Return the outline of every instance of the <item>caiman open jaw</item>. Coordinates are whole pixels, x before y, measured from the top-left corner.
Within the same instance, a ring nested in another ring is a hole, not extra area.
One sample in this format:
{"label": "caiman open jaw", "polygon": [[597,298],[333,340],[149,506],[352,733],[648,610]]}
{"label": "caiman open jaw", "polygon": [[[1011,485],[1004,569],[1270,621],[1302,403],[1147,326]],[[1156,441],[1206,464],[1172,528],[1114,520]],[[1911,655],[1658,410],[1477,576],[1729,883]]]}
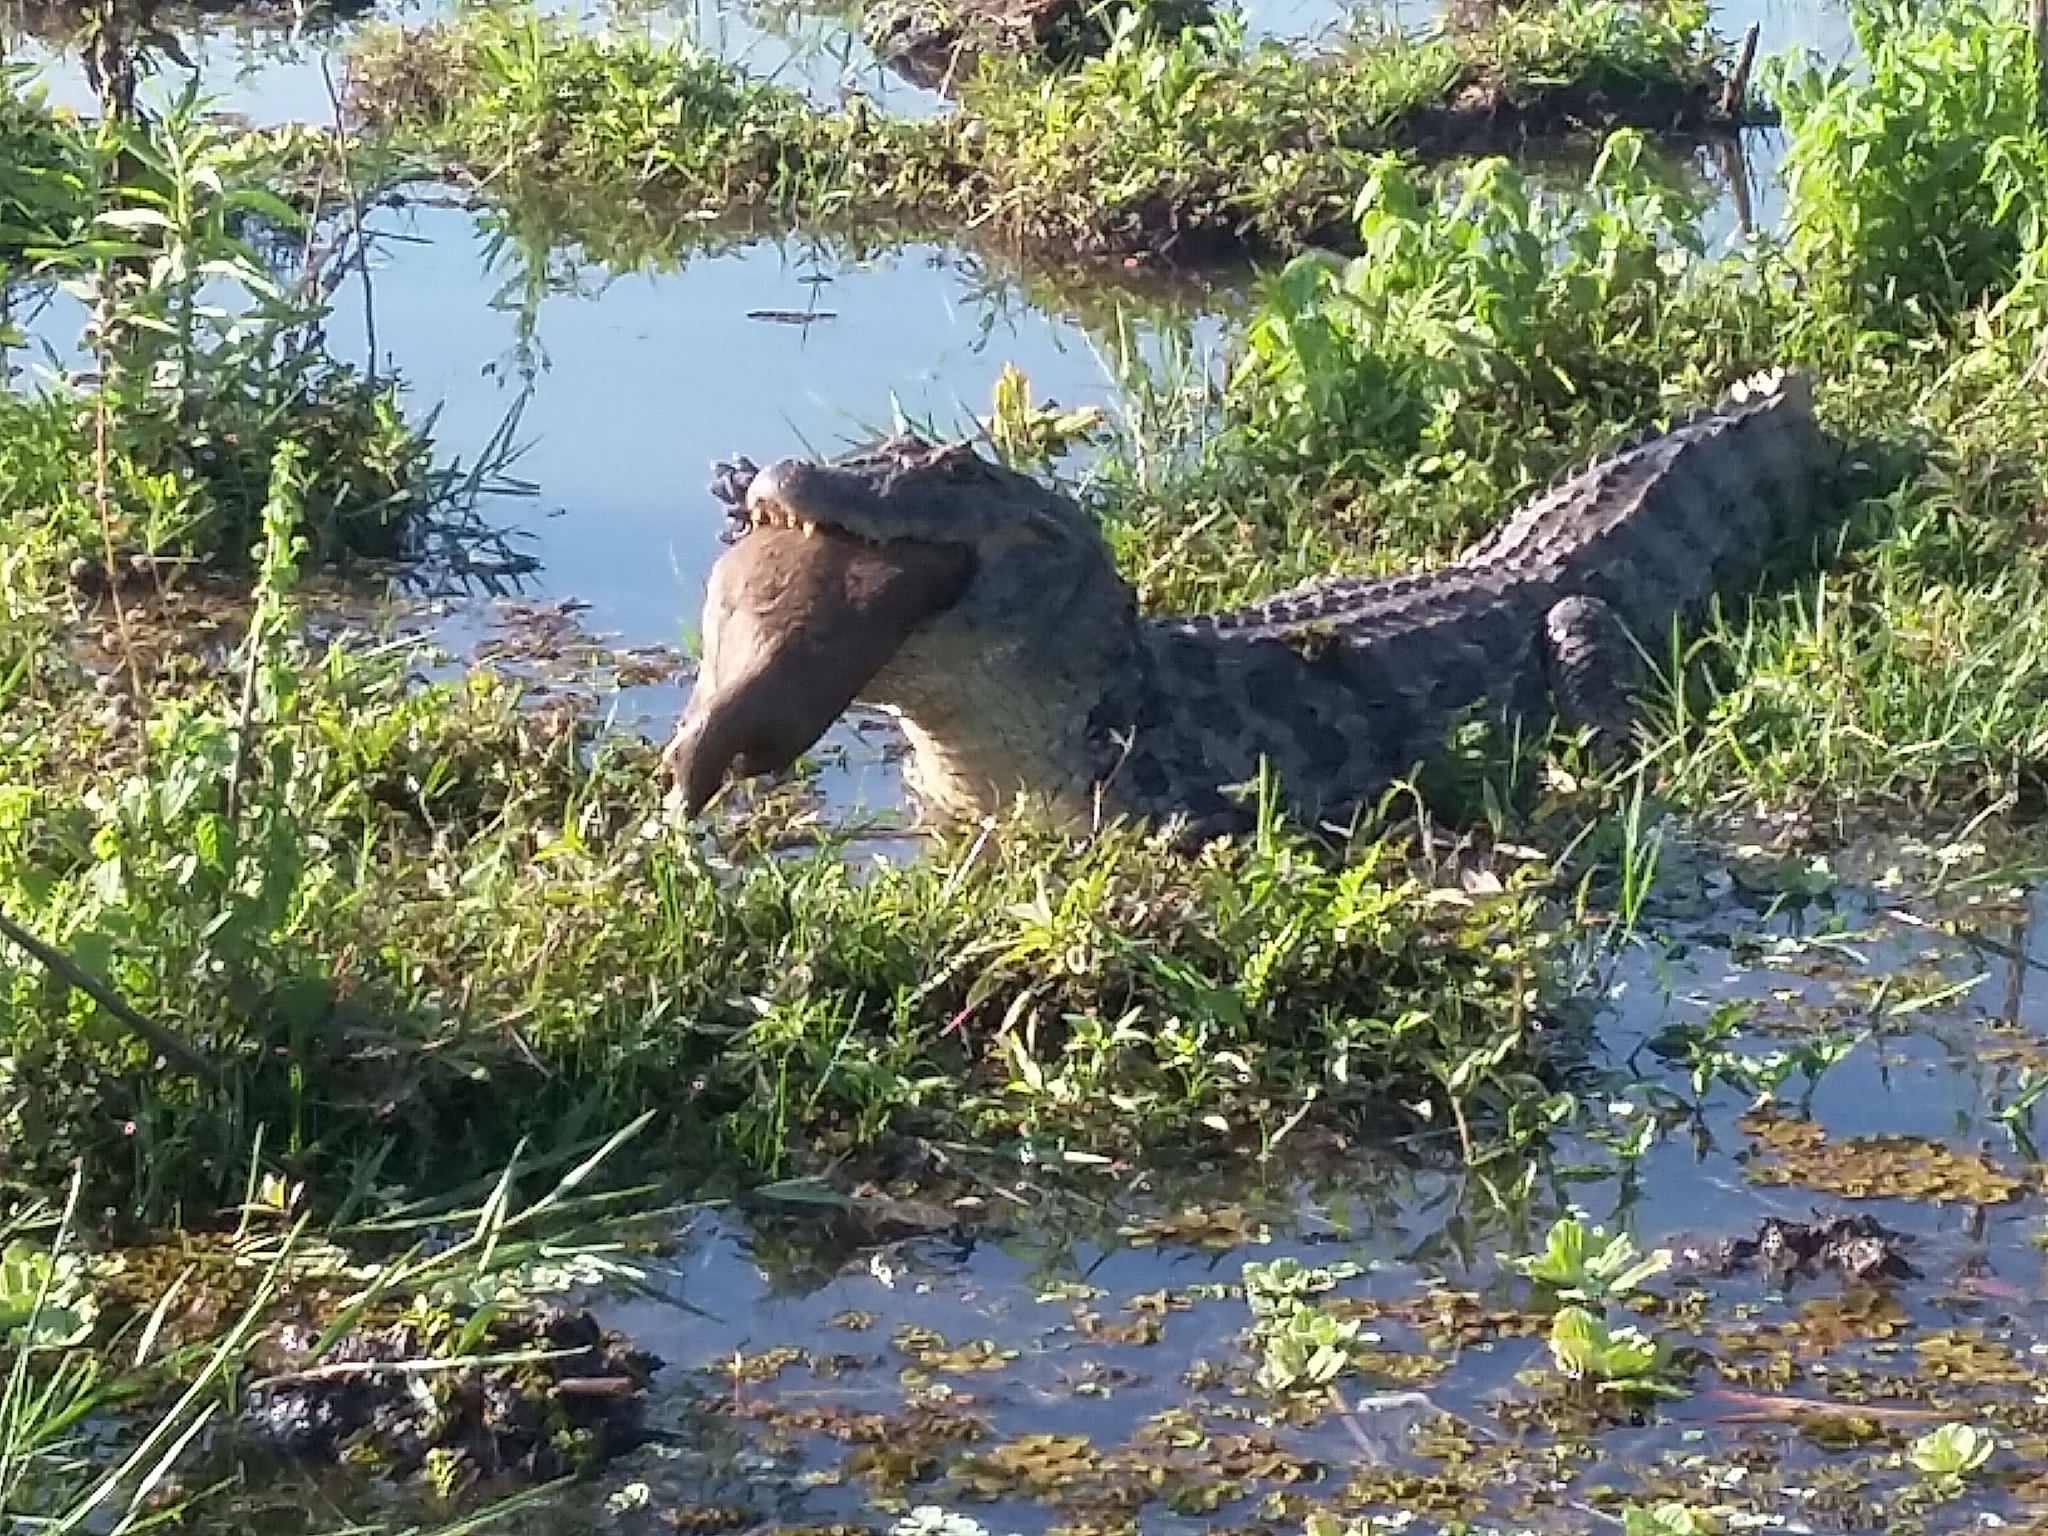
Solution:
{"label": "caiman open jaw", "polygon": [[1093,518],[1077,504],[957,443],[935,446],[906,434],[834,465],[789,458],[749,474],[743,498],[744,532],[711,573],[702,627],[705,655],[698,682],[663,761],[693,813],[713,795],[730,771],[749,774],[781,769],[813,744],[856,697],[897,710],[916,749],[908,777],[912,791],[927,808],[949,813],[1003,804],[1020,789],[1057,777],[1087,780],[1086,768],[1052,769],[1037,763],[1037,744],[1062,742],[1060,723],[1087,717],[1089,690],[1119,672],[1135,611]]}
{"label": "caiman open jaw", "polygon": [[973,552],[967,547],[906,540],[872,543],[814,522],[801,527],[765,515],[714,565],[708,585],[703,624],[704,656],[696,684],[662,760],[692,815],[710,800],[731,772],[747,776],[784,769],[819,739],[919,623],[956,600],[973,572]]}

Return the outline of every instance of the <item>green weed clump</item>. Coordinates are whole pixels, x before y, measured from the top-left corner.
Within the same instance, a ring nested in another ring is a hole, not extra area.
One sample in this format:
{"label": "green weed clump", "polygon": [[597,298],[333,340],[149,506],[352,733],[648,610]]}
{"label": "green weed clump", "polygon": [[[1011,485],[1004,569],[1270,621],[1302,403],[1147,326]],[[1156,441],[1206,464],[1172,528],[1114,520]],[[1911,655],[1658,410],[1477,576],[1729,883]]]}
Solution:
{"label": "green weed clump", "polygon": [[980,197],[1022,243],[1078,242],[1083,250],[1164,254],[1182,260],[1296,249],[1308,241],[1352,244],[1352,203],[1371,178],[1376,154],[1392,148],[1438,153],[1504,145],[1522,134],[1642,122],[1663,128],[1702,126],[1712,118],[1720,55],[1704,5],[1654,7],[1598,1],[1504,9],[1476,28],[1455,28],[1416,38],[1391,30],[1365,35],[1326,55],[1306,57],[1275,42],[1249,46],[1229,23],[1162,36],[1124,24],[1103,55],[1057,77],[1037,79],[1022,64],[990,65],[962,91],[962,104],[987,130],[978,172],[988,187]]}
{"label": "green weed clump", "polygon": [[743,215],[761,210],[864,228],[892,220],[968,227],[1035,251],[1192,260],[1298,248],[1312,238],[1348,238],[1350,208],[1378,151],[1399,147],[1448,152],[1537,132],[1637,123],[1696,128],[1716,119],[1720,52],[1703,5],[1653,6],[1616,0],[1568,0],[1506,12],[1483,27],[1416,39],[1392,31],[1307,59],[1276,44],[1248,46],[1234,21],[1164,33],[1123,12],[1102,55],[1049,75],[1026,58],[989,58],[961,87],[958,115],[909,121],[860,109],[820,112],[790,90],[750,79],[688,43],[597,37],[523,13],[476,12],[429,28],[375,32],[356,58],[356,103],[369,122],[413,136],[519,197],[523,188],[570,184],[627,199],[665,199],[692,213]]}
{"label": "green weed clump", "polygon": [[788,87],[751,79],[689,41],[596,35],[530,12],[479,10],[419,29],[381,28],[367,32],[352,61],[352,101],[369,126],[418,137],[459,159],[478,177],[518,189],[574,186],[619,198],[656,200],[673,212],[743,215],[761,212],[870,219],[916,201],[945,145],[926,126],[878,115],[819,112]]}
{"label": "green weed clump", "polygon": [[329,355],[321,329],[320,274],[263,252],[260,242],[304,247],[302,216],[269,189],[273,164],[226,127],[206,121],[189,95],[162,120],[100,125],[71,141],[82,157],[73,227],[35,252],[34,277],[63,287],[91,312],[82,340],[97,377],[87,384],[58,379],[31,390],[0,392],[0,540],[21,586],[45,585],[82,561],[96,582],[120,579],[130,560],[194,559],[225,571],[245,571],[258,537],[275,448],[290,441],[304,454],[304,527],[318,561],[411,554],[454,500],[459,480],[435,468],[430,445],[403,415],[395,382],[373,380]]}
{"label": "green weed clump", "polygon": [[1894,319],[1915,308],[1947,315],[2012,288],[2030,251],[2035,253],[2034,282],[2044,276],[2037,257],[2048,231],[2048,144],[2025,5],[2019,0],[1966,0],[1959,4],[1922,4],[1915,0],[1854,0],[1850,7],[1861,57],[1829,70],[1810,60],[1777,69],[1775,91],[1791,141],[1785,161],[1790,253],[1824,303],[1870,307],[1879,318]]}
{"label": "green weed clump", "polygon": [[1362,452],[1392,464],[1421,452],[1491,458],[1502,424],[1533,414],[1554,416],[1590,407],[1623,417],[1670,384],[1653,369],[1645,342],[1662,343],[1704,253],[1696,228],[1701,208],[1646,165],[1642,137],[1625,131],[1608,140],[1583,187],[1561,196],[1496,157],[1433,178],[1396,157],[1378,161],[1357,206],[1359,255],[1346,261],[1319,255],[1300,256],[1264,285],[1234,378],[1234,418],[1247,441],[1333,467]]}

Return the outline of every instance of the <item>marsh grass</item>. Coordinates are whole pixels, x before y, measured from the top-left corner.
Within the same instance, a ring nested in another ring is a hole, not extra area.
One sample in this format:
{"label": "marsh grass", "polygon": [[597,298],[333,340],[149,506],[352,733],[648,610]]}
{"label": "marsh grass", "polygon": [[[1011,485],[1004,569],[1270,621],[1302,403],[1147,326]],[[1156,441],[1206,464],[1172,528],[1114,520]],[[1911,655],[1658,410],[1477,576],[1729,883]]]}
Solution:
{"label": "marsh grass", "polygon": [[371,127],[413,132],[460,161],[472,177],[515,194],[523,186],[605,187],[616,197],[658,199],[678,215],[768,212],[819,218],[911,206],[927,195],[927,182],[947,176],[948,143],[924,126],[876,115],[821,113],[790,87],[750,78],[689,40],[592,34],[563,21],[518,11],[479,11],[420,29],[381,28],[368,31],[351,61],[352,103]]}
{"label": "marsh grass", "polygon": [[1790,139],[1784,170],[1789,196],[1789,256],[1831,292],[1833,303],[1900,325],[2039,284],[2048,205],[2048,139],[2024,8],[2010,0],[1971,0],[1952,6],[1921,5],[1909,0],[1860,0],[1850,8],[1861,60],[1855,69],[1798,57],[1776,61],[1772,75]]}
{"label": "marsh grass", "polygon": [[[373,379],[330,355],[324,332],[327,293],[357,252],[334,195],[301,210],[270,189],[281,161],[308,153],[301,136],[246,138],[210,117],[203,100],[187,91],[158,117],[90,123],[67,117],[36,118],[53,148],[20,174],[43,190],[59,165],[64,197],[42,196],[48,215],[17,256],[22,277],[61,290],[85,312],[75,372],[25,377],[0,395],[0,533],[17,591],[79,573],[100,586],[187,561],[224,571],[246,570],[258,533],[275,446],[291,440],[304,454],[302,507],[314,559],[324,563],[412,556],[432,542],[491,544],[469,514],[476,493],[495,481],[493,465],[471,482],[436,465],[429,441],[403,414],[394,381]],[[0,92],[0,108],[34,114],[34,98]]]}
{"label": "marsh grass", "polygon": [[1248,45],[1234,22],[1160,33],[1126,13],[1099,56],[1049,75],[1018,59],[989,59],[961,88],[958,114],[910,121],[858,107],[822,112],[791,90],[748,78],[688,42],[596,36],[525,13],[476,12],[429,28],[372,32],[355,57],[355,103],[371,124],[413,136],[507,198],[544,185],[575,184],[708,216],[766,210],[810,222],[970,229],[1036,252],[1197,260],[1295,248],[1311,238],[1343,238],[1372,153],[1397,146],[1468,149],[1494,135],[1644,122],[1663,128],[1702,127],[1713,121],[1720,53],[1701,6],[1656,7],[1609,0],[1569,0],[1505,12],[1485,27],[1418,39],[1392,32],[1307,58],[1274,44]]}
{"label": "marsh grass", "polygon": [[220,1062],[231,1084],[223,1097],[128,1075],[147,1052],[103,1030],[85,998],[62,1002],[36,970],[12,962],[11,1110],[19,1177],[42,1183],[56,1160],[83,1155],[146,1216],[180,1199],[220,1198],[234,1145],[262,1124],[283,1166],[344,1181],[373,1155],[387,1184],[430,1185],[494,1160],[540,1126],[548,1149],[659,1103],[668,1140],[772,1170],[823,1145],[854,1149],[908,1132],[985,1142],[1022,1138],[1103,1151],[1258,1138],[1315,1093],[1334,1115],[1395,1116],[1404,1100],[1488,1129],[1511,1120],[1529,1076],[1560,1068],[1533,890],[1480,900],[1439,896],[1392,842],[1362,842],[1342,865],[1280,830],[1192,862],[1131,833],[1073,845],[1017,827],[898,865],[860,869],[836,846],[774,856],[763,843],[705,847],[663,816],[648,750],[613,745],[587,764],[574,739],[485,681],[415,689],[403,653],[296,659],[289,693],[260,708],[238,824],[223,815],[236,705],[225,688],[155,704],[146,757],[125,770],[16,789],[0,832],[0,887],[11,910]]}
{"label": "marsh grass", "polygon": [[1663,129],[1706,126],[1720,57],[1702,6],[1642,7],[1596,2],[1502,10],[1481,27],[1412,37],[1393,30],[1361,34],[1330,54],[1304,56],[1276,43],[1249,44],[1228,21],[1162,38],[1127,25],[1114,32],[1108,51],[1064,75],[1035,80],[1016,62],[989,65],[962,93],[962,106],[983,129],[974,198],[991,222],[1027,247],[1072,241],[1084,252],[1148,254],[1184,261],[1292,250],[1311,242],[1350,247],[1355,239],[1352,203],[1369,182],[1380,151],[1465,152],[1516,142],[1522,135],[1646,122]]}
{"label": "marsh grass", "polygon": [[[1833,511],[1794,543],[1762,594],[1730,594],[1717,623],[1680,650],[1655,646],[1667,676],[1645,737],[1646,760],[1680,805],[1943,811],[2039,796],[2047,721],[2039,611],[2044,464],[2041,146],[2029,85],[1915,60],[2018,58],[2026,46],[2019,6],[1923,12],[1869,5],[1856,14],[1880,54],[1866,78],[1783,69],[1792,172],[1785,236],[1713,254],[1693,234],[1697,211],[1648,169],[1639,141],[1616,135],[1582,188],[1540,182],[1500,160],[1432,173],[1384,160],[1359,204],[1361,258],[1301,257],[1264,285],[1227,388],[1185,403],[1214,423],[1193,453],[1148,476],[1113,470],[1102,496],[1126,564],[1158,607],[1214,608],[1337,571],[1397,568],[1448,556],[1558,470],[1588,461],[1639,424],[1672,415],[1770,362],[1805,365],[1818,380],[1823,423],[1851,452]],[[1937,221],[1906,213],[1933,205],[1950,211]]]}

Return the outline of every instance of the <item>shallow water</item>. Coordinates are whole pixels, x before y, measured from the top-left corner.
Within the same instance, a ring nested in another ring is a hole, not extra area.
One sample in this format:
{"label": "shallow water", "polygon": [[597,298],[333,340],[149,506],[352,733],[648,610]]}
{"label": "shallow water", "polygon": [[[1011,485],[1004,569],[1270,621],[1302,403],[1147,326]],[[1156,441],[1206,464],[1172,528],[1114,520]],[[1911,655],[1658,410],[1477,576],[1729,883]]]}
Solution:
{"label": "shallow water", "polygon": [[[979,1180],[961,1233],[884,1242],[801,1205],[701,1220],[655,1296],[615,1305],[608,1319],[670,1361],[656,1418],[680,1437],[614,1467],[594,1493],[659,1525],[688,1527],[725,1505],[734,1524],[882,1526],[909,1505],[939,1504],[997,1531],[1231,1526],[1294,1531],[1314,1509],[1375,1513],[1421,1532],[1442,1530],[1452,1505],[1487,1530],[1599,1530],[1624,1498],[1718,1507],[1723,1529],[1900,1530],[1898,1446],[1947,1420],[1996,1425],[2004,1448],[1987,1477],[1936,1508],[1925,1529],[1974,1529],[2045,1507],[2028,1471],[2048,1445],[2033,1395],[2048,1389],[2048,1322],[2036,1237],[2046,1210],[2035,1170],[1995,1118],[2017,1085],[2008,1053],[2048,1022],[2043,901],[1995,883],[1930,902],[1845,885],[1826,901],[1773,916],[1725,895],[1706,918],[1675,923],[1625,957],[1594,1028],[1617,1127],[1663,1105],[1667,1130],[1633,1163],[1589,1142],[1563,1147],[1520,1195],[1511,1162],[1469,1177],[1437,1146],[1317,1153],[1304,1171],[1047,1173],[993,1148],[955,1154]],[[1866,1036],[1808,1092],[1797,1079],[1778,1090],[1776,1114],[1807,1112],[1832,1136],[1922,1136],[2013,1180],[2012,1199],[1862,1198],[1755,1178],[1771,1165],[1748,1092],[1712,1084],[1693,1113],[1687,1075],[1640,1048],[1737,1000],[1755,1011],[1727,1048],[1752,1059],[1828,1028]],[[1697,1352],[1676,1399],[1593,1413],[1562,1387],[1541,1334],[1553,1307],[1500,1259],[1532,1250],[1566,1204],[1677,1258],[1648,1288],[1665,1301],[1621,1316]],[[1242,1265],[1283,1256],[1358,1269],[1318,1301],[1378,1335],[1331,1398],[1277,1396],[1256,1385]],[[1720,1274],[1702,1259],[1772,1216],[1795,1221],[1848,1212],[1877,1216],[1917,1273],[1867,1286],[1828,1272],[1777,1283],[1756,1269]],[[1845,1416],[1875,1397],[1895,1416],[1852,1435],[1841,1416],[1808,1433],[1786,1419],[1793,1406]],[[2027,955],[2024,965],[1977,947],[1979,937]]]}

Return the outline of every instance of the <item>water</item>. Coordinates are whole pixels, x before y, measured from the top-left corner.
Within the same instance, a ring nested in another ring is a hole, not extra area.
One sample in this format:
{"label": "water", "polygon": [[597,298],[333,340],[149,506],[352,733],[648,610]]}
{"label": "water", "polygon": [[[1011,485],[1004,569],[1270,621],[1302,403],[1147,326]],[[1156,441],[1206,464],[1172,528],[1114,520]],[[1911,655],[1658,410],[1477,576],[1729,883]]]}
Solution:
{"label": "water", "polygon": [[[1596,1028],[1615,1125],[1660,1112],[1668,1127],[1633,1163],[1591,1143],[1566,1146],[1518,1193],[1513,1161],[1470,1175],[1440,1141],[1397,1152],[1350,1149],[1270,1171],[1049,1173],[990,1149],[958,1148],[951,1168],[961,1232],[893,1239],[802,1205],[702,1218],[651,1297],[618,1303],[607,1317],[670,1361],[658,1415],[683,1441],[613,1468],[590,1498],[634,1496],[672,1524],[713,1503],[788,1524],[868,1523],[927,1502],[963,1512],[993,1531],[1038,1532],[1117,1514],[1152,1532],[1246,1524],[1294,1531],[1310,1511],[1375,1512],[1428,1532],[1454,1512],[1489,1529],[1587,1532],[1616,1507],[1598,1490],[1719,1508],[1726,1529],[1895,1529],[1851,1507],[1892,1505],[1914,1482],[1893,1449],[1947,1419],[1997,1426],[2006,1472],[1945,1504],[1930,1530],[1976,1529],[2039,1507],[2026,1471],[2039,1443],[2031,1406],[2048,1340],[2035,1236],[2048,1205],[1998,1115],[2020,1085],[2014,1063],[2048,1022],[2043,900],[1996,883],[1931,901],[1845,884],[1824,902],[1773,915],[1727,897],[1623,962]],[[1807,1108],[1831,1138],[1917,1136],[2014,1179],[2013,1199],[1858,1198],[1752,1178],[1767,1163],[1750,1092],[1711,1082],[1697,1105],[1686,1072],[1643,1049],[1734,1001],[1754,1010],[1726,1048],[1748,1060],[1830,1029],[1862,1038],[1817,1084],[1781,1087],[1776,1114]],[[1680,1350],[1673,1401],[1601,1408],[1563,1388],[1544,1337],[1554,1308],[1501,1259],[1540,1249],[1547,1223],[1567,1204],[1674,1256],[1672,1270],[1645,1283],[1665,1301],[1621,1314]],[[1336,1391],[1277,1396],[1254,1379],[1262,1357],[1238,1283],[1247,1260],[1353,1267],[1319,1302],[1372,1334]],[[1722,1271],[1725,1243],[1820,1213],[1876,1216],[1914,1275],[1870,1284],[1827,1271],[1772,1277],[1755,1264]],[[1849,1426],[1872,1396],[1892,1415],[1888,1433]]]}

